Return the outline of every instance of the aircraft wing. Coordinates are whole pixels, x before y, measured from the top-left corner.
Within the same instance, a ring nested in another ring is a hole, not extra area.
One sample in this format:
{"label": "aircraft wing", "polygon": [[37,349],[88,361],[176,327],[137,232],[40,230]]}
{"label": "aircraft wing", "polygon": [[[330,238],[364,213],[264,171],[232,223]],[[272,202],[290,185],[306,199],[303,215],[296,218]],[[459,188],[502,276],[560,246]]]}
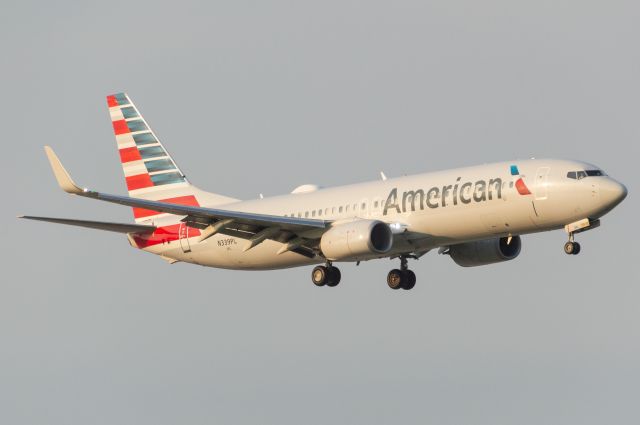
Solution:
{"label": "aircraft wing", "polygon": [[[315,220],[291,217],[287,217],[219,209],[192,206],[180,205],[123,196],[107,194],[88,190],[84,190],[79,195],[108,202],[135,207],[177,215],[185,215],[192,219],[211,220],[217,221],[222,220],[231,220],[237,224],[243,224],[267,227],[268,226],[275,226],[284,230],[288,230],[296,232],[307,230],[322,229],[326,227],[327,223],[322,220]],[[193,220],[199,222],[201,220]]]}
{"label": "aircraft wing", "polygon": [[[172,204],[124,196],[107,194],[81,188],[73,181],[54,152],[50,147],[45,146],[45,150],[59,186],[65,191],[72,194],[127,206],[147,209],[186,217],[182,220],[205,230],[201,240],[218,232],[230,234],[229,229],[235,229],[234,235],[252,240],[255,238],[255,245],[265,239],[283,239],[286,243],[294,236],[308,236],[314,239],[320,236],[311,236],[320,233],[329,226],[330,222],[322,220],[288,217],[212,208]],[[301,244],[292,244],[292,250]],[[246,232],[245,236],[236,234]],[[275,238],[276,233],[281,237]]]}

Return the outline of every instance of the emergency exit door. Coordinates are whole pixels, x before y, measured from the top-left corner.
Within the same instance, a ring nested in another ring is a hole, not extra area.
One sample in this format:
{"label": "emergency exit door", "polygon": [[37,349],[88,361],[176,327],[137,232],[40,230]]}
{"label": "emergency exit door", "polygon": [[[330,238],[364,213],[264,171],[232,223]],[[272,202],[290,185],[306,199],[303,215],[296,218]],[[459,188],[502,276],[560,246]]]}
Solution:
{"label": "emergency exit door", "polygon": [[188,239],[189,235],[189,228],[185,223],[181,223],[180,225],[179,232],[179,237],[180,243],[182,250],[186,253],[191,251],[190,248],[190,244]]}

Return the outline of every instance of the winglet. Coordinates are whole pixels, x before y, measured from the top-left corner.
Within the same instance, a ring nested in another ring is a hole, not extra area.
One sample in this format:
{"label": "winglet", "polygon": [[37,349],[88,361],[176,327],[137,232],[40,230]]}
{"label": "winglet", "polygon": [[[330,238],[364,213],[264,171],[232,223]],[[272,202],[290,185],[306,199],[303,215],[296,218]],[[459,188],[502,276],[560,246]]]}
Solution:
{"label": "winglet", "polygon": [[57,181],[59,185],[65,192],[75,194],[79,194],[83,193],[83,189],[77,186],[63,166],[59,159],[51,147],[45,146],[44,148],[54,174]]}

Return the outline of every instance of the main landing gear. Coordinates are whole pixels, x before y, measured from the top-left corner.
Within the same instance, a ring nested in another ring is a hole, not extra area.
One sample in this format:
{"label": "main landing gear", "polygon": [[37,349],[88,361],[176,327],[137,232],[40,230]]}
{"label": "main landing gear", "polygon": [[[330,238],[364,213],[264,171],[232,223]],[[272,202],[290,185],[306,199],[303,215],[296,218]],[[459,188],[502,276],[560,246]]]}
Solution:
{"label": "main landing gear", "polygon": [[408,269],[408,261],[406,256],[400,256],[401,264],[400,269],[394,269],[389,272],[387,278],[387,282],[389,287],[394,290],[401,289],[410,290],[415,286],[416,282],[416,276],[414,272]]}
{"label": "main landing gear", "polygon": [[[394,269],[389,272],[387,278],[387,283],[390,288],[395,290],[400,289],[409,290],[415,287],[416,281],[416,274],[408,268],[408,256],[401,256],[400,259],[401,262],[400,269]],[[312,281],[316,286],[324,286],[335,287],[340,283],[341,277],[340,270],[332,265],[330,261],[326,263],[328,264],[316,266],[313,270],[311,275]]]}
{"label": "main landing gear", "polygon": [[313,270],[311,275],[313,283],[317,286],[325,286],[334,287],[338,285],[341,279],[341,275],[340,270],[336,267],[332,266],[331,263],[327,263],[327,265],[316,266]]}

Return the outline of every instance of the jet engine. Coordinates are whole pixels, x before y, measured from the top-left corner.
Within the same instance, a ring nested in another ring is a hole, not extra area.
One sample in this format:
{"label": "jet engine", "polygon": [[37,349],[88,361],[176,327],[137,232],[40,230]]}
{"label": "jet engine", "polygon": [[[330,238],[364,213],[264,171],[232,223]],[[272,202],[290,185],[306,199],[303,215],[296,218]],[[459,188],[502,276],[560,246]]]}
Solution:
{"label": "jet engine", "polygon": [[349,222],[336,224],[323,234],[320,241],[320,248],[324,256],[330,260],[363,260],[373,258],[377,258],[391,250],[393,243],[393,237],[391,229],[386,223],[376,220],[357,220]]}
{"label": "jet engine", "polygon": [[513,236],[509,242],[507,237],[483,240],[455,245],[452,245],[449,249],[449,254],[454,261],[460,266],[467,267],[486,265],[499,262],[511,260],[517,257],[521,250],[521,240],[519,236]]}

